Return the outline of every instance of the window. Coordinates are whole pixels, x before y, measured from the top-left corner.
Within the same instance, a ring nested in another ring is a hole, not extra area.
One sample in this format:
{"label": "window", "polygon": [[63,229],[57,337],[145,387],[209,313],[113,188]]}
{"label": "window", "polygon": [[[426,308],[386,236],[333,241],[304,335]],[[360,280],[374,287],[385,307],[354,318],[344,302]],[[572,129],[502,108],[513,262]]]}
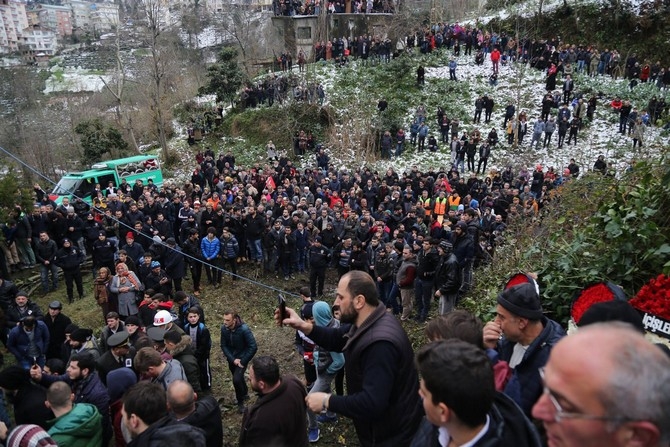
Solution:
{"label": "window", "polygon": [[312,35],[311,34],[311,27],[298,27],[297,30],[297,38],[300,39],[311,39]]}

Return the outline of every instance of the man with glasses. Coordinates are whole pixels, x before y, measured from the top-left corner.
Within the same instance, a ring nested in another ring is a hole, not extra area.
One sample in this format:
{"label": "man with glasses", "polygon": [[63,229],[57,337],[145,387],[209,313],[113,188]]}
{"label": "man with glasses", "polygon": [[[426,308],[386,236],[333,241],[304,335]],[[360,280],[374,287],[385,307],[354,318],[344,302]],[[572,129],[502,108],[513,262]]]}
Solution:
{"label": "man with glasses", "polygon": [[627,447],[658,447],[670,445],[670,358],[660,349],[649,342],[628,324],[615,322],[593,324],[581,329],[574,335],[563,338],[553,349],[546,367],[539,369],[542,379],[543,393],[532,410],[533,417],[542,421],[547,434],[549,447],[588,446]]}
{"label": "man with glasses", "polygon": [[485,347],[496,350],[498,359],[507,362],[512,371],[512,375],[504,388],[504,393],[510,397],[519,405],[526,415],[530,417],[532,407],[542,393],[542,385],[538,369],[546,364],[552,348],[565,334],[561,326],[543,315],[539,294],[535,282],[519,284],[505,289],[497,298],[496,318],[486,324],[483,331],[483,338]]}

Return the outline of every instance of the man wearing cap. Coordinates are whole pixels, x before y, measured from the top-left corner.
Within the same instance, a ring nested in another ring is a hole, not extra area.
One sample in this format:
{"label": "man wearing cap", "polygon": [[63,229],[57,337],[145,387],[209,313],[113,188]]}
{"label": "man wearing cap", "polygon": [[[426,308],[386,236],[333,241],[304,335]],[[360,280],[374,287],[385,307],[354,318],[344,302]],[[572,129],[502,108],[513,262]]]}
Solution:
{"label": "man wearing cap", "polygon": [[181,336],[185,334],[183,330],[179,325],[174,323],[178,318],[166,310],[159,310],[154,317],[154,326],[162,329],[166,331],[174,331],[180,333]]}
{"label": "man wearing cap", "polygon": [[158,293],[161,293],[166,296],[171,296],[172,292],[172,283],[166,272],[161,267],[161,263],[157,261],[151,261],[151,271],[143,280],[145,290],[147,289],[151,289]]}
{"label": "man wearing cap", "polygon": [[115,271],[114,256],[117,250],[116,244],[112,241],[107,239],[105,231],[99,231],[98,238],[93,244],[92,249],[93,271],[98,272],[101,267],[105,267],[109,268],[111,272]]}
{"label": "man wearing cap", "polygon": [[33,316],[39,320],[43,320],[43,313],[37,304],[31,301],[26,291],[21,290],[17,292],[12,304],[7,309],[5,317],[8,331],[18,325],[21,320],[28,316]]}
{"label": "man wearing cap", "polygon": [[37,320],[32,314],[22,319],[20,323],[9,332],[7,344],[7,348],[15,357],[18,364],[27,371],[34,363],[43,368],[46,360],[45,354],[49,345],[49,330],[42,320]]}
{"label": "man wearing cap", "polygon": [[484,326],[483,339],[486,347],[497,351],[498,359],[508,362],[512,375],[503,391],[520,406],[526,415],[530,418],[532,406],[542,394],[542,382],[538,369],[546,364],[552,348],[566,333],[557,322],[547,319],[543,314],[539,293],[536,284],[528,282],[510,287],[497,296],[496,318]]}
{"label": "man wearing cap", "polygon": [[57,251],[54,263],[63,270],[63,274],[66,285],[68,300],[70,304],[74,301],[73,295],[74,291],[73,285],[76,284],[79,300],[83,299],[83,290],[82,275],[80,267],[85,260],[86,256],[79,248],[73,245],[70,239],[66,238],[62,240],[62,247]]}
{"label": "man wearing cap", "polygon": [[102,353],[106,352],[108,349],[108,344],[107,339],[111,336],[117,333],[125,330],[124,322],[120,320],[120,315],[116,312],[112,311],[107,313],[106,318],[106,326],[102,329],[100,339],[100,349]]}
{"label": "man wearing cap", "polygon": [[440,256],[435,276],[435,297],[439,298],[438,315],[444,315],[452,311],[456,302],[461,283],[460,269],[456,257],[453,253],[453,247],[451,243],[447,241],[441,241],[437,249]]}
{"label": "man wearing cap", "polygon": [[68,325],[72,323],[70,318],[62,313],[62,305],[60,301],[53,301],[49,304],[48,315],[43,320],[49,331],[49,345],[46,352],[46,359],[57,358],[61,358],[62,351],[62,346],[66,339],[65,331]]}
{"label": "man wearing cap", "polygon": [[135,237],[133,231],[127,232],[125,237],[126,243],[120,248],[125,250],[126,254],[132,259],[134,263],[137,263],[144,253],[144,249],[141,244],[135,242]]}
{"label": "man wearing cap", "polygon": [[107,350],[100,358],[97,362],[97,370],[101,380],[106,385],[106,380],[108,373],[116,369],[125,367],[132,368],[132,360],[135,354],[135,350],[129,346],[129,333],[125,331],[119,331],[110,336],[106,340],[107,346]]}
{"label": "man wearing cap", "polygon": [[69,342],[71,349],[71,358],[76,355],[82,355],[87,354],[91,356],[94,362],[100,358],[100,351],[93,335],[93,330],[86,328],[78,328],[71,333]]}

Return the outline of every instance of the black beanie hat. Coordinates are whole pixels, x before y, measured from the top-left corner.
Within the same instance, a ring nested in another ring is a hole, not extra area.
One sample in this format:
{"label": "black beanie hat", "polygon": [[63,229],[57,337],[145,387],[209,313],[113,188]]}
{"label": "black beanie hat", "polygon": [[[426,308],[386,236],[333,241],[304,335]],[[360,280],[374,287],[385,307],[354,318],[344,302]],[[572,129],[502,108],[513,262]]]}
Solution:
{"label": "black beanie hat", "polygon": [[520,317],[538,321],[543,315],[539,296],[534,285],[529,283],[525,283],[514,286],[503,291],[497,298],[497,303],[510,312]]}
{"label": "black beanie hat", "polygon": [[590,308],[586,310],[579,321],[579,327],[600,322],[605,322],[618,321],[631,324],[636,330],[644,334],[645,330],[641,315],[626,301],[617,300],[602,302],[593,304]]}
{"label": "black beanie hat", "polygon": [[70,334],[70,339],[77,342],[84,343],[89,340],[92,336],[94,332],[90,329],[83,328],[79,328],[75,330]]}

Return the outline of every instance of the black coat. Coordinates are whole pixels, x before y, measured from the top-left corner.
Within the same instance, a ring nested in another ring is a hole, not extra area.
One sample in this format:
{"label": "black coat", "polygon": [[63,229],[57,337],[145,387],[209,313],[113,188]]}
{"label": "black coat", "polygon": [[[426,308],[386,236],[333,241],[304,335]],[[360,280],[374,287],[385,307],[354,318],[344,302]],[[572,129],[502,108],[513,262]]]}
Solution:
{"label": "black coat", "polygon": [[46,359],[55,358],[61,358],[61,347],[65,341],[65,328],[72,323],[70,318],[60,312],[54,320],[50,315],[43,319],[50,333],[49,344],[46,354]]}

